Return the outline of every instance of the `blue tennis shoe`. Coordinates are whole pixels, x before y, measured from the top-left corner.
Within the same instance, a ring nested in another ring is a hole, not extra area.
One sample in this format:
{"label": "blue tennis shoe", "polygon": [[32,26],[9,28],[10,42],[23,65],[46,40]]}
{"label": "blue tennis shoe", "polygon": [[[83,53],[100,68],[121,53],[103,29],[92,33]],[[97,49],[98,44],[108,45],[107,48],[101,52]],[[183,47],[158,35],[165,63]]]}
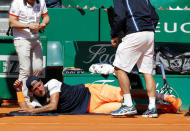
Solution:
{"label": "blue tennis shoe", "polygon": [[157,118],[158,116],[157,109],[155,108],[151,108],[153,109],[148,109],[148,110],[144,112],[142,116],[145,117]]}
{"label": "blue tennis shoe", "polygon": [[110,114],[113,116],[119,116],[128,115],[132,115],[137,114],[137,111],[135,107],[133,106],[129,107],[125,105],[122,105],[118,110],[114,111],[113,110]]}

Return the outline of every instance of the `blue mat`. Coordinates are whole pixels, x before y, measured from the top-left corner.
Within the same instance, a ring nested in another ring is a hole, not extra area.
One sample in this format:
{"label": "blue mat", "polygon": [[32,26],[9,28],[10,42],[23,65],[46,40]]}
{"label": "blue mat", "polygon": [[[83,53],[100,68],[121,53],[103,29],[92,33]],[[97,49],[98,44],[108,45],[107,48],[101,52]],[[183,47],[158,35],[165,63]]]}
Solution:
{"label": "blue mat", "polygon": [[24,113],[17,111],[13,111],[9,113],[6,115],[11,116],[51,116],[66,115],[109,115],[111,114],[97,113],[84,113],[80,114],[66,113],[62,113],[50,112],[36,113]]}

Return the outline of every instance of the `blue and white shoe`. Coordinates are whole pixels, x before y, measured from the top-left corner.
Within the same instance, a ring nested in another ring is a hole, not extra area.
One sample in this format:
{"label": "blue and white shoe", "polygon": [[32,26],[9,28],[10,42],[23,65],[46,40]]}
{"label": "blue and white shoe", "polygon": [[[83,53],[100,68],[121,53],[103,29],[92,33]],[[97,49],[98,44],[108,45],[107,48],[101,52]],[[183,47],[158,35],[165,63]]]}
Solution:
{"label": "blue and white shoe", "polygon": [[142,116],[145,117],[157,118],[158,116],[157,109],[155,108],[151,108],[153,109],[148,109],[148,110],[144,112]]}
{"label": "blue and white shoe", "polygon": [[119,116],[128,115],[132,115],[137,114],[137,111],[135,107],[133,106],[129,107],[125,105],[122,105],[118,110],[114,111],[113,110],[110,114],[113,116]]}

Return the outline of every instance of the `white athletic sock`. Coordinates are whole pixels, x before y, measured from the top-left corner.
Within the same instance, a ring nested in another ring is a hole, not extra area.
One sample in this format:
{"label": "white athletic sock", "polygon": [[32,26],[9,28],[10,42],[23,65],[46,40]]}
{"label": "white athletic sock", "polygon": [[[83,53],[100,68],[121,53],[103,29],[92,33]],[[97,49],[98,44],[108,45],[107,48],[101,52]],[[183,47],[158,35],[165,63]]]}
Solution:
{"label": "white athletic sock", "polygon": [[125,94],[123,95],[124,99],[124,103],[122,104],[129,106],[127,107],[131,107],[133,105],[132,101],[131,94]]}
{"label": "white athletic sock", "polygon": [[156,93],[156,98],[159,99],[164,100],[164,96],[166,95],[160,93]]}
{"label": "white athletic sock", "polygon": [[151,109],[156,107],[155,100],[156,100],[155,97],[149,97],[149,104],[148,109]]}

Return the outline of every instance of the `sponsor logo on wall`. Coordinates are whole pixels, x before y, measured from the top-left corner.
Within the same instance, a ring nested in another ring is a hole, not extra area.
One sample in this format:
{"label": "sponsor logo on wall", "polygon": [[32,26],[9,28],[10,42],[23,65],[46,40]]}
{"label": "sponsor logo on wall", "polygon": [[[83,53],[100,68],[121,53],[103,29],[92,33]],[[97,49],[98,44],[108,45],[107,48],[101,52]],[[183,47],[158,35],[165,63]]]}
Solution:
{"label": "sponsor logo on wall", "polygon": [[116,54],[112,52],[111,53],[109,49],[114,47],[111,46],[111,44],[94,44],[96,45],[89,46],[88,51],[89,55],[87,55],[91,57],[86,57],[85,61],[84,59],[83,62],[84,64],[88,64],[90,63],[95,64],[93,63],[95,60],[99,63],[105,63],[112,64],[114,60],[115,55]]}
{"label": "sponsor logo on wall", "polygon": [[169,33],[178,33],[176,32],[180,33],[178,32],[186,33],[190,33],[190,24],[189,22],[183,23],[179,23],[175,22],[171,23],[165,22],[158,22],[158,24],[156,28],[156,31],[154,31],[159,33],[160,32],[164,33],[162,32]]}

